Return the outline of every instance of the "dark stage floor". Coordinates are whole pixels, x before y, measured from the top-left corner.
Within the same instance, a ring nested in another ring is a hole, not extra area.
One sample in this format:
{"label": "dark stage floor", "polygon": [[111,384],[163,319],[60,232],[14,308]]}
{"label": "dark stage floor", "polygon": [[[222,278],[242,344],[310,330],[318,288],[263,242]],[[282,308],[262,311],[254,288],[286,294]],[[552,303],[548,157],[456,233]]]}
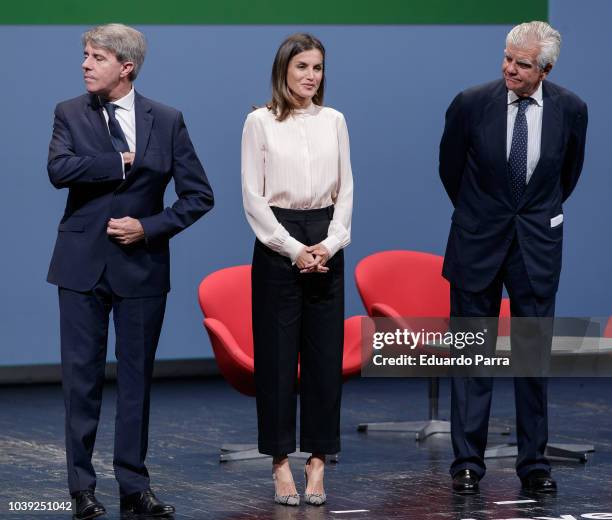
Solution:
{"label": "dark stage floor", "polygon": [[[498,504],[502,502],[534,499],[521,494],[512,459],[491,461],[479,495],[471,497],[452,496],[448,471],[452,456],[449,434],[436,435],[417,445],[413,434],[379,433],[361,434],[355,430],[359,422],[425,418],[427,411],[425,380],[369,379],[348,381],[344,389],[342,433],[343,449],[339,463],[326,469],[327,504],[320,508],[305,505],[291,509],[272,504],[273,489],[269,459],[219,464],[218,447],[223,442],[252,442],[256,435],[255,400],[240,395],[220,379],[180,381],[162,381],[154,383],[148,463],[154,489],[161,498],[177,506],[177,519],[344,519],[509,519],[546,518],[551,520],[612,519],[612,382],[604,379],[551,381],[549,392],[550,409],[550,441],[596,444],[596,451],[586,463],[553,462],[553,471],[560,487],[557,496],[516,504]],[[60,386],[0,387],[0,518],[69,518],[68,514],[9,512],[9,501],[67,501],[63,438],[63,409]],[[98,474],[97,495],[107,507],[109,518],[118,518],[118,492],[112,469],[112,447],[115,389],[111,384],[106,389],[101,422],[94,458]],[[514,408],[511,381],[497,380],[492,412],[498,423],[513,426]],[[449,416],[448,384],[441,385],[441,416]],[[292,463],[299,490],[303,491],[300,460]],[[492,436],[490,442],[503,440]]]}

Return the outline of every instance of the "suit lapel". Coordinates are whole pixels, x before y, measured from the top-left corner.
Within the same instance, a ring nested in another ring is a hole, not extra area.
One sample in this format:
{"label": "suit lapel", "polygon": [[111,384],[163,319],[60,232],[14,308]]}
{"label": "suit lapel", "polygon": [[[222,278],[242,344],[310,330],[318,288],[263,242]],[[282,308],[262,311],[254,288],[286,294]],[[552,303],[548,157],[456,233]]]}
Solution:
{"label": "suit lapel", "polygon": [[540,156],[538,163],[527,185],[521,201],[521,203],[528,199],[531,191],[535,190],[550,158],[556,155],[556,146],[561,142],[562,124],[562,114],[558,104],[558,99],[550,89],[547,82],[543,82],[543,107],[541,137]]}
{"label": "suit lapel", "polygon": [[120,184],[116,191],[122,191],[132,184],[134,180],[140,175],[142,170],[139,167],[142,162],[149,140],[152,126],[154,118],[151,105],[137,92],[135,92],[135,119],[136,141],[135,159],[129,173],[126,177],[125,181]]}
{"label": "suit lapel", "polygon": [[485,109],[484,119],[483,120],[487,122],[484,129],[484,138],[490,154],[490,160],[493,166],[495,174],[498,175],[502,182],[507,188],[508,193],[510,193],[510,183],[507,171],[507,153],[506,149],[507,137],[507,91],[502,81],[498,84],[493,93],[492,98]]}
{"label": "suit lapel", "polygon": [[145,98],[136,92],[135,95],[135,111],[136,133],[136,153],[133,168],[135,174],[144,155],[149,139],[154,118],[151,112],[152,108]]}
{"label": "suit lapel", "polygon": [[96,139],[103,151],[110,152],[115,151],[113,147],[107,125],[102,112],[102,108],[97,97],[89,94],[86,108],[85,109],[86,116],[92,127]]}

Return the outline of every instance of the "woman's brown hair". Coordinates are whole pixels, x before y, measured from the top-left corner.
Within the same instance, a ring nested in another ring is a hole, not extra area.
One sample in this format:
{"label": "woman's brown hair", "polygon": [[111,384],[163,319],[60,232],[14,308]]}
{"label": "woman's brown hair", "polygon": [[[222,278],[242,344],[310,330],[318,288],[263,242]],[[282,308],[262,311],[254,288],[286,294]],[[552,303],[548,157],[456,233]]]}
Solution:
{"label": "woman's brown hair", "polygon": [[269,110],[275,112],[277,121],[282,121],[286,119],[296,107],[293,97],[287,85],[287,72],[290,61],[296,55],[305,51],[316,49],[321,52],[323,60],[323,74],[320,85],[312,100],[315,105],[323,105],[325,78],[325,50],[323,44],[315,37],[306,33],[297,33],[288,37],[280,46],[276,54],[273,65],[271,77],[272,89],[272,100],[266,105]]}

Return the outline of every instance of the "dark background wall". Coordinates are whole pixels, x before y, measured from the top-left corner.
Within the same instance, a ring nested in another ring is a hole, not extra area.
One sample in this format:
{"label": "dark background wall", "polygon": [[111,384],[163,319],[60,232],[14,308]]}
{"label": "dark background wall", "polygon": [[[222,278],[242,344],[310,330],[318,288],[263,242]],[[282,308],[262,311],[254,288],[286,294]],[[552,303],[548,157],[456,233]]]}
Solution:
{"label": "dark background wall", "polygon": [[[196,298],[197,286],[202,277],[218,268],[250,262],[253,236],[243,216],[240,189],[240,140],[243,121],[253,104],[262,104],[269,96],[269,74],[275,50],[286,34],[307,30],[321,38],[328,49],[326,103],[344,112],[349,126],[355,187],[353,242],[346,251],[348,273],[366,254],[385,249],[414,249],[443,254],[452,210],[437,176],[437,152],[446,107],[458,90],[499,77],[505,36],[511,25],[267,26],[146,26],[137,26],[148,36],[149,52],[136,88],[144,95],[182,109],[194,143],[215,190],[217,205],[209,215],[172,241],[172,285],[158,359],[208,357],[212,355]],[[0,196],[2,297],[0,305],[0,366],[59,363],[57,289],[44,281],[67,192],[53,190],[46,175],[46,153],[51,132],[53,108],[56,102],[82,93],[80,36],[87,26],[20,26],[1,26],[0,45],[3,49],[0,130],[3,189]],[[563,35],[562,55],[550,78],[580,95],[589,104],[590,118],[586,160],[582,179],[565,208],[564,265],[557,307],[559,316],[603,316],[612,313],[610,256],[612,251],[609,228],[612,221],[610,147],[612,112],[609,90],[612,80],[607,51],[612,45],[609,22],[612,18],[612,3],[605,0],[549,0],[549,21]],[[347,279],[347,316],[363,312],[351,276]],[[170,188],[166,201],[171,204],[175,195]]]}

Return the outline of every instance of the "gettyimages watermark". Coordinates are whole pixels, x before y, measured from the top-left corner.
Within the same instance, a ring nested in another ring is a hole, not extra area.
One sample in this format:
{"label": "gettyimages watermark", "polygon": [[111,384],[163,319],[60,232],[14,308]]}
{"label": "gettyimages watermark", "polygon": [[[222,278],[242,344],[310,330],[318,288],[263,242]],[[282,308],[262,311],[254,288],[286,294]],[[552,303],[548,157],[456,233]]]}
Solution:
{"label": "gettyimages watermark", "polygon": [[481,317],[443,318],[433,317],[400,317],[396,318],[363,318],[361,326],[362,334],[362,377],[443,377],[456,376],[479,377],[612,377],[612,337],[605,337],[608,317],[505,318]]}

